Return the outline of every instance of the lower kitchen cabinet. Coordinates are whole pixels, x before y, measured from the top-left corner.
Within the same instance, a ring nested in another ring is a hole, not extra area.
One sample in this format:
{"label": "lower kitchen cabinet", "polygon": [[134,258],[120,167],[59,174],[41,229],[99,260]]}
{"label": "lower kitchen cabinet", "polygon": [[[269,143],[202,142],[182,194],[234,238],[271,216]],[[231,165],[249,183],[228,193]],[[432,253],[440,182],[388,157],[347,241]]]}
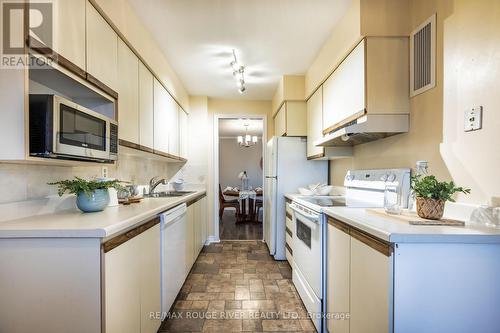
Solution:
{"label": "lower kitchen cabinet", "polygon": [[392,277],[392,248],[388,243],[361,232],[339,221],[329,219],[327,235],[327,310],[328,314],[327,328],[330,333],[336,332],[347,333],[371,333],[392,332],[391,298],[393,288]]}
{"label": "lower kitchen cabinet", "polygon": [[[106,333],[139,333],[156,332],[161,324],[159,320],[150,319],[150,312],[160,312],[160,297],[161,293],[160,278],[160,226],[157,224],[107,252],[105,246],[104,263],[104,323]],[[126,233],[123,237],[127,237]]]}
{"label": "lower kitchen cabinet", "polygon": [[327,255],[328,259],[327,276],[327,311],[329,315],[327,318],[327,328],[329,332],[344,333],[349,333],[349,318],[345,317],[350,313],[350,296],[349,292],[350,282],[350,255],[351,237],[341,225],[328,224],[327,237]]}
{"label": "lower kitchen cabinet", "polygon": [[116,332],[131,333],[140,332],[140,313],[141,306],[139,266],[139,261],[137,255],[140,245],[137,238],[128,241],[105,254],[104,268],[105,272],[104,276],[105,298],[104,308],[105,314],[105,332],[110,333]]}
{"label": "lower kitchen cabinet", "polygon": [[187,225],[186,247],[185,252],[186,250],[186,276],[188,275],[195,260],[195,236],[194,238],[195,233],[194,229],[195,223],[195,207],[196,203],[191,203],[193,204],[188,205],[187,212]]}
{"label": "lower kitchen cabinet", "polygon": [[160,232],[160,226],[158,223],[156,226],[138,236],[141,247],[139,254],[140,290],[141,302],[140,300],[141,308],[141,333],[155,332],[159,329],[160,321],[155,318],[153,319],[149,314],[160,311],[161,307],[161,272],[159,263],[161,262],[160,253],[160,239],[158,236]]}
{"label": "lower kitchen cabinet", "polygon": [[392,286],[390,282],[390,262],[391,258],[352,236],[350,246],[350,315],[350,333],[369,333],[388,332],[392,328],[389,324],[389,297]]}
{"label": "lower kitchen cabinet", "polygon": [[187,243],[189,254],[188,258],[191,258],[191,263],[189,266],[189,270],[201,251],[205,243],[207,237],[206,216],[206,197],[204,197],[193,203],[188,206],[188,236],[189,240]]}
{"label": "lower kitchen cabinet", "polygon": [[[65,238],[51,237],[29,238],[0,238],[0,332],[19,333],[29,332],[74,333],[156,333],[161,325],[160,317],[162,292],[161,287],[161,224],[158,216],[123,233],[104,240],[99,237],[90,238],[86,236]],[[184,249],[190,255],[183,280],[186,278],[207,237],[206,220],[206,196],[199,196],[188,203],[190,233],[185,237],[192,243]],[[166,255],[177,258],[182,255],[183,246],[170,248]],[[174,294],[178,293],[182,286],[181,282]],[[31,320],[25,320],[28,313]],[[170,271],[166,270],[167,279]]]}

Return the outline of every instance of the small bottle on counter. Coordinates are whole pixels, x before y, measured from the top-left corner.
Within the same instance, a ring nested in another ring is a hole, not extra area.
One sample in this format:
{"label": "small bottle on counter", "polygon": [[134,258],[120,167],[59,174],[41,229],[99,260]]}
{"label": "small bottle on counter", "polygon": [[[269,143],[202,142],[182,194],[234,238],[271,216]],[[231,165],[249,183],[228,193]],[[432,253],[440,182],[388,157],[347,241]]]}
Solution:
{"label": "small bottle on counter", "polygon": [[[428,174],[428,161],[420,160],[416,162],[415,176],[427,176]],[[410,193],[408,203],[408,210],[413,210],[415,206],[416,198],[415,194],[413,190],[411,190]]]}

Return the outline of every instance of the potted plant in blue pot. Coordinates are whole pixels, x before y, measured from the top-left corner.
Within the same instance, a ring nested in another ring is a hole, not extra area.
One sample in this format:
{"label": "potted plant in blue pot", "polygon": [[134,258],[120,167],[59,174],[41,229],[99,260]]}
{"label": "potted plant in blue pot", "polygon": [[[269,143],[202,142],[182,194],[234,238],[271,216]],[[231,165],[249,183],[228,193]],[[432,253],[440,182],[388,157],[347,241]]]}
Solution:
{"label": "potted plant in blue pot", "polygon": [[118,190],[122,189],[120,181],[116,180],[107,181],[91,180],[87,180],[77,177],[73,179],[49,183],[49,185],[58,185],[58,193],[61,197],[64,193],[68,192],[76,195],[76,203],[78,208],[83,212],[96,212],[103,211],[109,203],[109,199],[108,188],[114,188]]}

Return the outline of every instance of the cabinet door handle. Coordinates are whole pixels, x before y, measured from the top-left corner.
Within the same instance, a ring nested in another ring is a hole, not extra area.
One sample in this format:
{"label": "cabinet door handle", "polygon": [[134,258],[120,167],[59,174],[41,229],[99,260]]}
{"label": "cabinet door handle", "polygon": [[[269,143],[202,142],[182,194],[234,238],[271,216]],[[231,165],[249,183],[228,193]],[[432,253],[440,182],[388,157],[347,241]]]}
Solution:
{"label": "cabinet door handle", "polygon": [[390,257],[393,252],[393,246],[392,244],[373,237],[355,229],[351,227],[350,233],[351,237],[355,238],[366,245],[388,257]]}

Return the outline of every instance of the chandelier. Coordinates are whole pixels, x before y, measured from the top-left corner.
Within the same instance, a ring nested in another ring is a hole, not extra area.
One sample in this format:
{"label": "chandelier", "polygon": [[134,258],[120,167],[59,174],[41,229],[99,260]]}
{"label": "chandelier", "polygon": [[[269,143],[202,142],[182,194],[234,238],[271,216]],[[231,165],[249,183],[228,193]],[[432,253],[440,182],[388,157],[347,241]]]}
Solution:
{"label": "chandelier", "polygon": [[247,148],[256,145],[258,141],[258,137],[256,136],[252,136],[248,134],[248,128],[249,124],[247,122],[245,125],[244,123],[245,129],[245,135],[239,136],[237,137],[237,141],[240,146]]}

